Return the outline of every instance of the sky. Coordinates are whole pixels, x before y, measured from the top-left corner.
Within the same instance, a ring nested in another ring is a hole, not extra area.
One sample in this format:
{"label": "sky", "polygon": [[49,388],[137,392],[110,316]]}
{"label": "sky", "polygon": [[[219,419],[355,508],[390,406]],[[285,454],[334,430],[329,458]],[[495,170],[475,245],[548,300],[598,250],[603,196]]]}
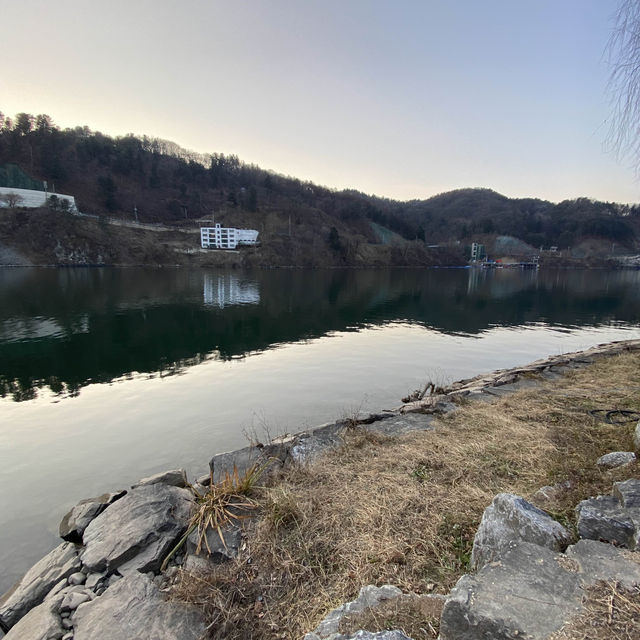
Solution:
{"label": "sky", "polygon": [[1,33],[0,110],[7,115],[48,113],[61,128],[83,125],[110,135],[145,134],[170,140],[196,152],[233,154],[260,167],[338,189],[349,188],[400,200],[423,198],[461,187],[487,187],[511,197],[538,197],[555,201],[579,197],[625,202],[640,201],[640,184],[628,162],[618,160],[606,145],[611,112],[607,83],[610,72],[605,53],[618,0],[233,0],[109,0],[103,3],[80,0],[0,0]]}

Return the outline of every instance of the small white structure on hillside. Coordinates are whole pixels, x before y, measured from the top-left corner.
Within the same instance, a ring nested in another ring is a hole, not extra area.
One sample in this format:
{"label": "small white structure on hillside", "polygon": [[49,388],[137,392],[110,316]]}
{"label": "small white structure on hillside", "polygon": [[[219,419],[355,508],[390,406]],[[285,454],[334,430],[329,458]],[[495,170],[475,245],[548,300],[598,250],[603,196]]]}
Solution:
{"label": "small white structure on hillside", "polygon": [[473,242],[471,246],[471,261],[474,262],[480,261],[486,258],[486,254],[484,245],[479,243]]}
{"label": "small white structure on hillside", "polygon": [[77,212],[77,207],[73,196],[36,190],[22,189],[7,187],[0,187],[0,207],[8,207],[9,203],[8,198],[14,199],[16,207],[33,208],[39,208],[47,205],[47,200],[53,196],[57,198],[58,202],[66,201],[68,211]]}
{"label": "small white structure on hillside", "polygon": [[221,227],[221,223],[217,223],[214,227],[201,227],[201,247],[207,249],[234,249],[239,245],[253,245],[257,244],[258,234],[258,230],[246,229],[241,229]]}

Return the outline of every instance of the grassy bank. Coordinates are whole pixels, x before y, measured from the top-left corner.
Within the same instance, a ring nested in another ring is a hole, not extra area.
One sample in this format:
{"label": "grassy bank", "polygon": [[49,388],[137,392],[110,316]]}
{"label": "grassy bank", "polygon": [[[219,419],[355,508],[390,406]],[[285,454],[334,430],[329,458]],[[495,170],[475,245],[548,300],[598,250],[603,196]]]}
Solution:
{"label": "grassy bank", "polygon": [[[567,481],[571,484],[544,507],[570,529],[575,526],[574,506],[583,498],[610,491],[612,482],[640,475],[637,465],[613,472],[600,471],[595,464],[597,457],[614,450],[632,450],[633,422],[609,425],[598,410],[640,410],[640,352],[631,352],[604,358],[553,381],[542,381],[539,386],[487,401],[463,402],[458,411],[439,419],[436,430],[391,439],[363,432],[356,427],[345,432],[343,447],[326,454],[317,464],[291,469],[255,495],[260,511],[239,559],[205,575],[182,575],[179,596],[204,606],[211,620],[214,638],[297,638],[313,628],[330,609],[354,598],[362,585],[390,583],[419,594],[447,592],[467,569],[473,538],[483,512],[497,492],[513,492],[529,498],[542,486]],[[415,640],[437,637],[438,614],[411,603],[368,622],[370,629],[401,628]]]}

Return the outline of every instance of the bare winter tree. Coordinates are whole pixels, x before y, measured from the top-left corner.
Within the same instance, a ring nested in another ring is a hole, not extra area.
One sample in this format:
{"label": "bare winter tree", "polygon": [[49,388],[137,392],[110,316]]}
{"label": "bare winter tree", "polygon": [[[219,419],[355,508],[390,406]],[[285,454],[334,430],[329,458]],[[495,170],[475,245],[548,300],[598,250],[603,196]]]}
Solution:
{"label": "bare winter tree", "polygon": [[4,203],[6,207],[14,208],[24,201],[21,195],[11,192],[9,192],[4,194],[0,195],[0,202]]}
{"label": "bare winter tree", "polygon": [[640,0],[622,0],[615,16],[615,25],[607,47],[607,57],[611,70],[609,85],[613,110],[609,133],[609,140],[611,147],[617,154],[620,159],[627,158],[631,160],[638,174],[640,174]]}

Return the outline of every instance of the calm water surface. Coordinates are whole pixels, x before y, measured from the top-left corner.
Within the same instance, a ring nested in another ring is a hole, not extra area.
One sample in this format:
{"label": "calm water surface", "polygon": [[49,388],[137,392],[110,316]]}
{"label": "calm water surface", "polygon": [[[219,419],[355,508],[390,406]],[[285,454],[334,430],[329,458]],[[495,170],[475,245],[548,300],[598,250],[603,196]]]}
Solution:
{"label": "calm water surface", "polygon": [[640,337],[640,271],[541,272],[457,270],[290,271],[230,272],[159,269],[0,269],[0,592],[7,588],[36,560],[57,544],[57,526],[64,512],[80,499],[123,487],[148,474],[179,465],[187,468],[191,476],[205,472],[210,455],[245,445],[249,434],[295,432],[360,409],[373,411],[398,405],[401,397],[430,378],[441,383],[612,340]]}

